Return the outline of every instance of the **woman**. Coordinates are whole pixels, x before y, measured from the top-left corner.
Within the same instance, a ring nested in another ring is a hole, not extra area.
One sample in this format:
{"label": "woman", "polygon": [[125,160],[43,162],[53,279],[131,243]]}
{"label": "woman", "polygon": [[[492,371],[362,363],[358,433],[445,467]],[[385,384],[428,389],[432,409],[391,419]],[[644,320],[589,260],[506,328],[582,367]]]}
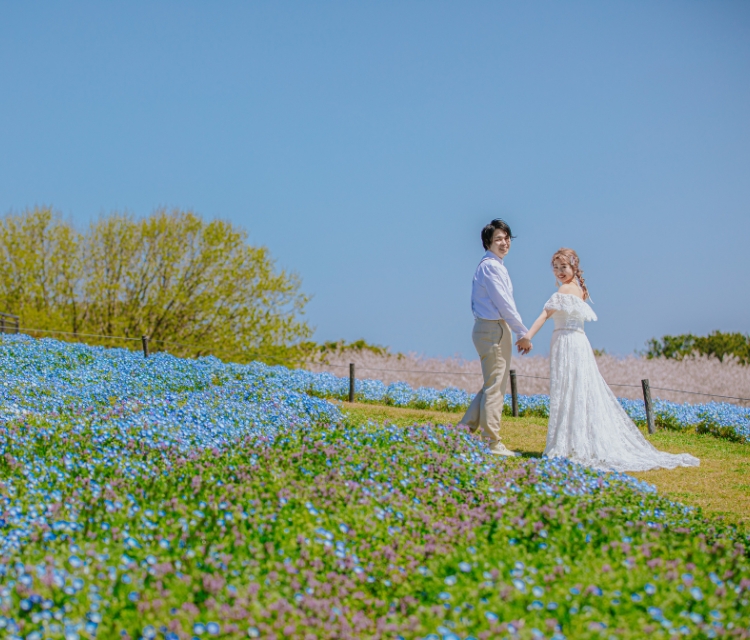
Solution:
{"label": "woman", "polygon": [[649,443],[625,412],[599,372],[593,351],[584,331],[584,321],[596,321],[596,315],[585,301],[589,296],[577,254],[571,249],[562,248],[552,257],[552,268],[559,285],[558,292],[552,295],[541,314],[524,337],[531,340],[550,316],[554,317],[555,327],[551,341],[550,364],[550,414],[545,455],[551,457],[564,457],[597,469],[623,471],[642,471],[659,468],[674,468],[680,466],[699,466],[699,460],[688,454],[671,454],[659,451]]}

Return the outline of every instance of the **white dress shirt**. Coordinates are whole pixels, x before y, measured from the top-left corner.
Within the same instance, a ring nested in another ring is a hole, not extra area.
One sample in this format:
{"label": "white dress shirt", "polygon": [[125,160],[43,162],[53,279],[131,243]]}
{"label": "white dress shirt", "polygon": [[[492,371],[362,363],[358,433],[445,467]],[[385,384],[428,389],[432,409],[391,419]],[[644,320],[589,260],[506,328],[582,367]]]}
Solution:
{"label": "white dress shirt", "polygon": [[473,280],[471,301],[474,318],[489,320],[505,320],[515,334],[520,337],[529,332],[523,323],[514,301],[512,284],[507,269],[504,265],[503,260],[488,250],[485,254],[476,270]]}

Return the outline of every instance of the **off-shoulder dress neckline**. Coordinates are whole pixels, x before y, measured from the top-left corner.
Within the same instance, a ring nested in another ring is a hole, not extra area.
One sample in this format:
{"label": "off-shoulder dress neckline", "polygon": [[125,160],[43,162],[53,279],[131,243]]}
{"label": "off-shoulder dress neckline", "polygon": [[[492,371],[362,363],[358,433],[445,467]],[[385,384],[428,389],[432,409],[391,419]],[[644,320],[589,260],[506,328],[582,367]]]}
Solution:
{"label": "off-shoulder dress neckline", "polygon": [[585,299],[581,298],[575,294],[569,293],[559,292],[559,291],[552,295],[566,295],[571,296],[585,303]]}

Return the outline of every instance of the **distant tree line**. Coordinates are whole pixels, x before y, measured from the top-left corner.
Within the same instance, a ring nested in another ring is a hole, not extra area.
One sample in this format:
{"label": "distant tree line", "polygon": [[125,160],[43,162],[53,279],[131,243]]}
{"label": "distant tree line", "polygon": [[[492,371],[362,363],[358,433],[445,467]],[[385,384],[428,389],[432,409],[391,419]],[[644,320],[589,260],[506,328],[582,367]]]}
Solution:
{"label": "distant tree line", "polygon": [[660,339],[652,339],[648,341],[645,355],[648,359],[661,357],[680,360],[694,354],[698,354],[716,357],[721,361],[728,356],[735,356],[741,364],[746,365],[750,362],[750,335],[739,333],[723,333],[719,331],[715,331],[706,336],[696,336],[688,334],[673,336],[664,336]]}
{"label": "distant tree line", "polygon": [[[259,359],[271,363],[292,363],[305,358],[313,344],[305,341],[313,333],[303,317],[308,297],[301,293],[298,275],[277,269],[266,247],[249,245],[246,232],[223,220],[206,221],[191,211],[160,209],[143,219],[119,213],[99,217],[82,232],[49,208],[37,208],[18,214],[9,214],[0,219],[0,311],[20,315],[22,327],[79,333],[133,337],[150,336],[154,350],[166,350],[177,355],[194,356],[212,354],[227,360],[246,362]],[[137,343],[122,343],[118,345],[134,347]]]}

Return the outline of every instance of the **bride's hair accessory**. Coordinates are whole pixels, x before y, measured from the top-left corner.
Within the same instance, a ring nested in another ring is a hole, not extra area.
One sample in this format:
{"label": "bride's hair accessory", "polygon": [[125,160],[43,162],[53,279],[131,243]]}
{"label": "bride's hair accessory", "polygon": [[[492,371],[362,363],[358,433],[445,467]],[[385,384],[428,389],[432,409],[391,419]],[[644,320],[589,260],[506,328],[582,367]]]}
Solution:
{"label": "bride's hair accessory", "polygon": [[563,260],[569,264],[573,270],[577,281],[582,290],[584,300],[590,298],[583,274],[583,270],[580,267],[580,261],[578,255],[573,249],[567,248],[560,248],[552,257],[551,263],[554,267],[554,261],[559,258]]}

